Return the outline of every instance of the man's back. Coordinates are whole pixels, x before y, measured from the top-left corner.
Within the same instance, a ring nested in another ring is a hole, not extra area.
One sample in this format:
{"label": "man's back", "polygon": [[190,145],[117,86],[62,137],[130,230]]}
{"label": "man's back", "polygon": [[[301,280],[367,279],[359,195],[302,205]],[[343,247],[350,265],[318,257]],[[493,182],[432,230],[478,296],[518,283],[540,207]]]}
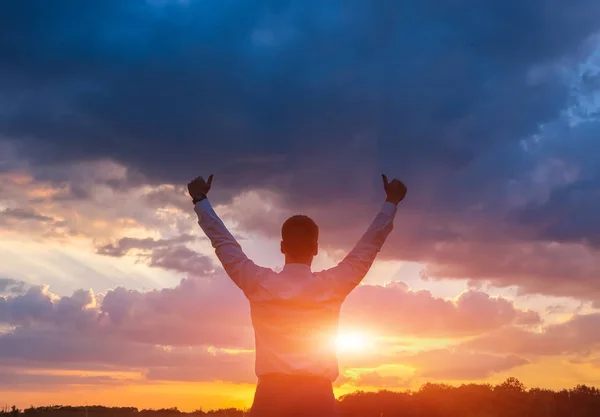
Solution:
{"label": "man's back", "polygon": [[326,273],[313,273],[309,266],[300,264],[286,264],[280,273],[266,273],[260,290],[249,297],[252,321],[255,333],[256,351],[256,376],[272,373],[321,375],[333,381],[338,377],[338,367],[335,349],[335,337],[337,333],[340,309],[345,295],[326,281]]}

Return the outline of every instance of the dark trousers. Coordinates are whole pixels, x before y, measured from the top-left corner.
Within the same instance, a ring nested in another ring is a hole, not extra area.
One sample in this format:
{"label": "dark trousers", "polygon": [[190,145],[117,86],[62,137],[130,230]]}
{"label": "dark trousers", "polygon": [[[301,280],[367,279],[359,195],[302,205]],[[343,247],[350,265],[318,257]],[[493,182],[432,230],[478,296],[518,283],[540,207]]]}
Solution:
{"label": "dark trousers", "polygon": [[338,417],[339,415],[331,381],[324,378],[312,376],[297,376],[278,374],[271,374],[259,377],[252,407],[249,416],[256,417]]}

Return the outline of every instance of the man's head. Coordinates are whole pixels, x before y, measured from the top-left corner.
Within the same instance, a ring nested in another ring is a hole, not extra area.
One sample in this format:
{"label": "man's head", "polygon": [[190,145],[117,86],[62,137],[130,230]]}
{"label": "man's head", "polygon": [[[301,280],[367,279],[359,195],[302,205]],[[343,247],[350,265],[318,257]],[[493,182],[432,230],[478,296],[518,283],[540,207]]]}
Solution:
{"label": "man's head", "polygon": [[318,238],[319,232],[318,227],[314,221],[309,217],[304,215],[295,215],[286,220],[282,227],[282,231],[281,252],[286,256],[286,263],[302,263],[310,265],[314,257],[318,252]]}

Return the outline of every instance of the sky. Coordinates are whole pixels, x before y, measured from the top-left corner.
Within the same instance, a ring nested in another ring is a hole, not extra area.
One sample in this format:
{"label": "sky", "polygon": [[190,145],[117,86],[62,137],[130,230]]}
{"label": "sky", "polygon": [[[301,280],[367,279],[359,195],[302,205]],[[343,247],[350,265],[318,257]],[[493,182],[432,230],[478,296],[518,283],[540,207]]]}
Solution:
{"label": "sky", "polygon": [[395,227],[368,276],[344,304],[340,325],[338,396],[355,390],[418,389],[424,382],[496,384],[513,375],[529,387],[569,388],[579,384],[600,385],[600,151],[600,2],[544,0],[379,1],[251,0],[25,0],[0,2],[0,402],[19,405],[96,404],[191,410],[249,406],[254,389],[253,338],[247,301],[223,271],[197,223],[184,185],[198,175],[216,175],[209,198],[254,262],[278,270],[284,263],[279,250],[280,226],[287,217],[300,212],[313,217],[320,227],[320,253],[313,266],[316,271],[335,265],[362,234],[384,201],[380,173],[402,179],[410,190],[398,210]]}

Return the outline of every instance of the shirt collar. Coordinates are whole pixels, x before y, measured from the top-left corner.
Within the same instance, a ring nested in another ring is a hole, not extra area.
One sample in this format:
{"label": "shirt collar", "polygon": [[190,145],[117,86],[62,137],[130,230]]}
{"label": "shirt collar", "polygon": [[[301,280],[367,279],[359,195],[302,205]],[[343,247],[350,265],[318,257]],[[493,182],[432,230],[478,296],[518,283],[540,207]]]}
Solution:
{"label": "shirt collar", "polygon": [[311,272],[311,268],[309,265],[297,263],[288,263],[284,265],[283,269],[284,271],[288,271],[295,272],[293,271],[302,272]]}

